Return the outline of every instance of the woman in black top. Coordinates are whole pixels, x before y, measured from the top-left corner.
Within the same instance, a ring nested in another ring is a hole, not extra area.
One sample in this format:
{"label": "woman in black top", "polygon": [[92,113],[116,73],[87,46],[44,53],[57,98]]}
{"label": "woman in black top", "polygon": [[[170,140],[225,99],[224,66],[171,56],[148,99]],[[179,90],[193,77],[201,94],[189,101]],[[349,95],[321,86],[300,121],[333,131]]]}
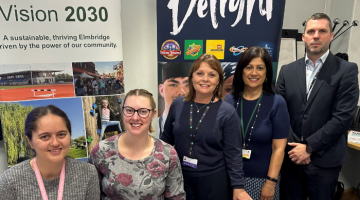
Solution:
{"label": "woman in black top", "polygon": [[234,108],[229,104],[224,101],[223,88],[224,81],[222,68],[219,62],[215,56],[208,54],[204,54],[195,61],[190,70],[189,77],[189,92],[185,97],[180,97],[174,100],[170,108],[169,114],[165,123],[163,132],[161,139],[169,144],[174,145],[181,161],[184,180],[184,185],[187,200],[204,199],[211,199],[215,200],[224,199],[241,199],[248,200],[252,198],[244,191],[244,180],[242,168],[241,148],[240,147],[241,142],[239,120]]}

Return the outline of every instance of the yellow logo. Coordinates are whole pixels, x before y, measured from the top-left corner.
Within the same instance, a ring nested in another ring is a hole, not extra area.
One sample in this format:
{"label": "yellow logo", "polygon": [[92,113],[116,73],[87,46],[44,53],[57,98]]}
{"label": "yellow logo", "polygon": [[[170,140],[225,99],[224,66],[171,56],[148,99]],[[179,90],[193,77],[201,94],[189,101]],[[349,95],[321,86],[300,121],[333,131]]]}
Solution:
{"label": "yellow logo", "polygon": [[213,54],[216,58],[220,59],[224,59],[224,58],[225,40],[206,40],[206,53],[209,54]]}

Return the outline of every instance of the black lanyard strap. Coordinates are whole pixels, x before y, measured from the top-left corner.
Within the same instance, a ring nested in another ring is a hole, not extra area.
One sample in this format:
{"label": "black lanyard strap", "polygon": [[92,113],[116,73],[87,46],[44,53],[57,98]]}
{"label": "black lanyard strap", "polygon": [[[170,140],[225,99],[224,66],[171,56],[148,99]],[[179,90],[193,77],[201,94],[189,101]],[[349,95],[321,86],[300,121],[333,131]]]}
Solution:
{"label": "black lanyard strap", "polygon": [[196,134],[200,125],[204,118],[210,107],[210,104],[213,103],[215,96],[213,96],[213,97],[207,106],[198,123],[196,127],[194,133],[193,130],[193,125],[192,127],[193,119],[193,103],[191,103],[190,108],[190,123],[189,121],[190,129],[190,146],[189,155],[191,158],[192,154],[192,151],[195,139]]}

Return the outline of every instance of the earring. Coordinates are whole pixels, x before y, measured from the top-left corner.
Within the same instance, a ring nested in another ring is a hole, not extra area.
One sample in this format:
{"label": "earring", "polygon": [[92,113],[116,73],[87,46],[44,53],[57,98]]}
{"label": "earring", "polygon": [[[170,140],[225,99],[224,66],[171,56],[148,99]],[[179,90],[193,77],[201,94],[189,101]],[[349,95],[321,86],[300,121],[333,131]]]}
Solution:
{"label": "earring", "polygon": [[218,89],[218,87],[217,85],[213,93],[216,94]]}
{"label": "earring", "polygon": [[267,78],[265,78],[265,82],[267,82]]}

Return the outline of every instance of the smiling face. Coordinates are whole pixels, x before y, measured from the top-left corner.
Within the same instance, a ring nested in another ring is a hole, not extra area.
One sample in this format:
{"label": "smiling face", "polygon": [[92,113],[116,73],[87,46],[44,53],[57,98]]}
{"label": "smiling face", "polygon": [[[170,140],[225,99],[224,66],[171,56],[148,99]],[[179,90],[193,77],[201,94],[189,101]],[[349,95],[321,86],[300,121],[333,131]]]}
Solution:
{"label": "smiling face", "polygon": [[168,111],[174,99],[180,96],[183,96],[187,94],[189,90],[188,85],[188,77],[180,77],[176,78],[171,78],[164,81],[164,83],[159,85],[159,90],[162,97],[164,98],[165,102],[165,111],[167,115],[168,113]]}
{"label": "smiling face", "polygon": [[211,68],[209,64],[205,62],[200,62],[200,66],[197,70],[193,72],[192,80],[192,84],[196,92],[196,96],[205,96],[203,97],[213,96],[213,93],[219,83],[219,73],[215,70]]}
{"label": "smiling face", "polygon": [[305,45],[306,49],[306,53],[310,56],[316,56],[321,57],[329,48],[330,42],[332,41],[334,33],[330,31],[329,23],[328,20],[324,19],[320,19],[314,20],[311,19],[307,22],[305,32],[302,36],[302,39]]}
{"label": "smiling face", "polygon": [[128,108],[132,108],[136,110],[143,108],[151,110],[147,118],[141,118],[137,112],[134,113],[133,116],[129,117],[124,114],[124,122],[126,129],[127,132],[135,135],[148,134],[151,121],[156,115],[156,109],[151,107],[151,103],[149,98],[144,96],[138,96],[132,95],[134,96],[128,96],[124,104],[125,109]]}
{"label": "smiling face", "polygon": [[108,108],[108,104],[109,104],[107,100],[102,100],[102,107],[104,108]]}
{"label": "smiling face", "polygon": [[36,158],[39,160],[55,163],[62,161],[68,153],[70,148],[70,134],[63,119],[56,115],[48,114],[38,119],[36,126],[36,128],[32,133],[32,138],[31,140],[27,137],[29,143],[32,149],[36,150]]}
{"label": "smiling face", "polygon": [[262,88],[266,77],[266,67],[264,61],[259,57],[255,57],[257,58],[253,58],[249,63],[243,70],[243,76],[244,86],[244,90],[251,89],[255,89]]}

